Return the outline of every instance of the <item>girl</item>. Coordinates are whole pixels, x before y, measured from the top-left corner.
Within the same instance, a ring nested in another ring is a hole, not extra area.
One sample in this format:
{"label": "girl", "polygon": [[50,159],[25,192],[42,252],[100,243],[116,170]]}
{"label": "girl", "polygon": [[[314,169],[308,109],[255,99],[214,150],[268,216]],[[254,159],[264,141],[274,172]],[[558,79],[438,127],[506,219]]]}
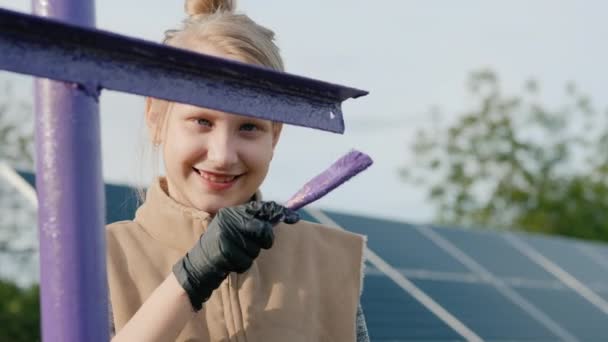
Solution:
{"label": "girl", "polygon": [[[363,316],[358,306],[361,287],[364,240],[361,236],[299,220],[298,214],[273,202],[262,202],[258,190],[266,175],[283,125],[279,123],[155,99],[146,99],[146,122],[153,145],[161,150],[165,167],[165,177],[159,177],[148,189],[144,203],[138,208],[134,220],[110,224],[107,229],[108,272],[112,318],[116,333],[113,341],[367,341],[367,332]],[[167,32],[164,44],[283,71],[283,65],[271,31],[258,25],[245,15],[235,14],[233,1],[225,0],[194,0],[185,2],[188,16],[182,29]]]}

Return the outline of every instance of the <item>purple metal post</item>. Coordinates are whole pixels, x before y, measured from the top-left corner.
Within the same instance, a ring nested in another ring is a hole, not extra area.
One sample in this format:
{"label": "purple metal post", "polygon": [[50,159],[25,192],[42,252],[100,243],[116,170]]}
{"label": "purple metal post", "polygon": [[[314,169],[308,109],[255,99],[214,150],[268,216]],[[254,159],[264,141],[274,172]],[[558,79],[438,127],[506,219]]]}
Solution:
{"label": "purple metal post", "polygon": [[[105,262],[104,205],[103,181],[101,172],[100,123],[97,94],[85,91],[77,84],[57,82],[46,79],[37,79],[35,85],[36,138],[36,184],[39,201],[38,219],[40,243],[42,337],[44,341],[74,342],[79,341],[109,341],[108,322],[107,286]],[[34,13],[82,26],[93,27],[95,23],[94,0],[32,0]]]}

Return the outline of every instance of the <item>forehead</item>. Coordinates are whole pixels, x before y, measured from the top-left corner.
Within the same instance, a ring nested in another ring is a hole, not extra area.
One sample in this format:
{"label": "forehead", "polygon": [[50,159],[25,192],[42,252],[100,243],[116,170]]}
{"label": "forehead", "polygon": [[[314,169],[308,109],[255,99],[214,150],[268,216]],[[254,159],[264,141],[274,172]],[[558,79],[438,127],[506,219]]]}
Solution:
{"label": "forehead", "polygon": [[[195,52],[213,56],[221,58],[233,60],[245,63],[249,63],[244,57],[227,53],[212,43],[204,39],[197,37],[194,33],[188,32],[184,32],[176,37],[169,43],[169,45]],[[229,120],[241,120],[246,119],[267,122],[265,121],[271,122],[272,121],[247,116],[228,113],[207,108],[193,106],[193,105],[182,103],[173,103],[172,111],[184,114],[186,113],[191,114],[198,113],[211,115]]]}

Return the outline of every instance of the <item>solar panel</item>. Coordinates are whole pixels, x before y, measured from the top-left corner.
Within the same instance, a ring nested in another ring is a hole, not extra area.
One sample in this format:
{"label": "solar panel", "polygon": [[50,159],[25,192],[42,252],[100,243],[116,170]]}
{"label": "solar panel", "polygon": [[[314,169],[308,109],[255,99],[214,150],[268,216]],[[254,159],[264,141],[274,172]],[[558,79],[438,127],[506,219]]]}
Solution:
{"label": "solar panel", "polygon": [[[598,265],[600,266],[603,271],[602,273],[608,272],[608,247],[595,243],[582,243],[577,246],[582,253],[586,255]],[[599,295],[605,300],[608,301],[608,283],[593,283],[589,286]]]}
{"label": "solar panel", "polygon": [[305,210],[303,209],[299,209],[298,212],[302,220],[319,223],[318,221]]}
{"label": "solar panel", "polygon": [[592,256],[598,263],[602,265],[602,267],[608,270],[608,245],[602,243],[594,242],[589,242],[582,245],[584,246],[583,250],[589,253],[588,255]]}
{"label": "solar panel", "polygon": [[553,276],[537,264],[531,262],[526,256],[522,254],[507,242],[502,235],[491,231],[473,230],[453,229],[445,227],[432,230],[449,241],[497,277],[505,278],[552,282],[557,280]]}
{"label": "solar panel", "polygon": [[569,289],[524,288],[520,288],[516,290],[528,300],[545,312],[561,326],[583,341],[599,341],[606,340],[608,336],[608,316],[592,305],[575,292]]}
{"label": "solar panel", "polygon": [[601,263],[608,261],[608,259],[594,258],[584,251],[586,245],[578,240],[559,238],[555,237],[550,239],[538,236],[524,236],[522,239],[529,245],[556,264],[568,273],[592,288],[601,288],[605,289],[608,284],[608,269]]}
{"label": "solar panel", "polygon": [[529,315],[490,285],[481,283],[461,283],[419,279],[414,281],[417,285],[484,339],[491,340],[557,340],[558,338],[547,329],[532,319]]}
{"label": "solar panel", "polygon": [[368,246],[394,267],[404,271],[411,270],[426,270],[439,272],[462,273],[470,273],[465,267],[445,252],[439,249],[429,240],[421,234],[411,225],[394,221],[377,219],[366,217],[349,215],[330,211],[324,211],[328,216],[342,227],[350,231],[368,236]]}
{"label": "solar panel", "polygon": [[370,271],[366,277],[361,301],[366,317],[370,338],[374,341],[440,340],[449,341],[462,339],[458,334],[412,297],[399,288],[392,280],[376,271]]}
{"label": "solar panel", "polygon": [[454,330],[454,324],[449,317],[440,317],[416,296],[412,296],[412,290],[402,286],[386,272],[394,272],[412,283],[415,289],[430,297],[432,301],[479,338],[485,340],[521,340],[542,341],[565,340],[603,340],[608,334],[608,315],[565,282],[563,278],[525,253],[512,240],[515,235],[524,241],[527,248],[551,260],[603,298],[608,297],[608,249],[604,244],[582,242],[577,240],[524,234],[514,234],[488,230],[468,230],[444,227],[414,226],[406,223],[327,211],[323,211],[324,215],[314,215],[321,223],[336,224],[345,229],[368,236],[368,247],[386,266],[368,268],[362,302],[368,321],[368,327],[373,341],[412,341],[425,340],[444,341],[467,338],[461,333]]}

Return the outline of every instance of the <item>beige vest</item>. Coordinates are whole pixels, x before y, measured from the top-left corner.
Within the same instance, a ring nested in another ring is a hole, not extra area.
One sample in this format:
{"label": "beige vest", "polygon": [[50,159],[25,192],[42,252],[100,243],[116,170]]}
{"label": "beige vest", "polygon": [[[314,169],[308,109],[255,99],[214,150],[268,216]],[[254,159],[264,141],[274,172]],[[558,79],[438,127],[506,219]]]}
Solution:
{"label": "beige vest", "polygon": [[[275,243],[271,249],[262,251],[249,270],[242,274],[231,273],[179,335],[176,341],[208,341],[269,342],[280,341],[301,342],[324,341],[355,341],[355,316],[361,290],[362,265],[364,237],[305,221],[301,221],[294,225],[281,224],[275,227]],[[117,331],[125,325],[155,288],[170,274],[172,265],[188,251],[205,230],[210,218],[206,213],[182,206],[166,195],[161,178],[148,191],[145,203],[137,210],[135,220],[114,223],[107,226],[107,251],[109,287],[115,327]]]}

